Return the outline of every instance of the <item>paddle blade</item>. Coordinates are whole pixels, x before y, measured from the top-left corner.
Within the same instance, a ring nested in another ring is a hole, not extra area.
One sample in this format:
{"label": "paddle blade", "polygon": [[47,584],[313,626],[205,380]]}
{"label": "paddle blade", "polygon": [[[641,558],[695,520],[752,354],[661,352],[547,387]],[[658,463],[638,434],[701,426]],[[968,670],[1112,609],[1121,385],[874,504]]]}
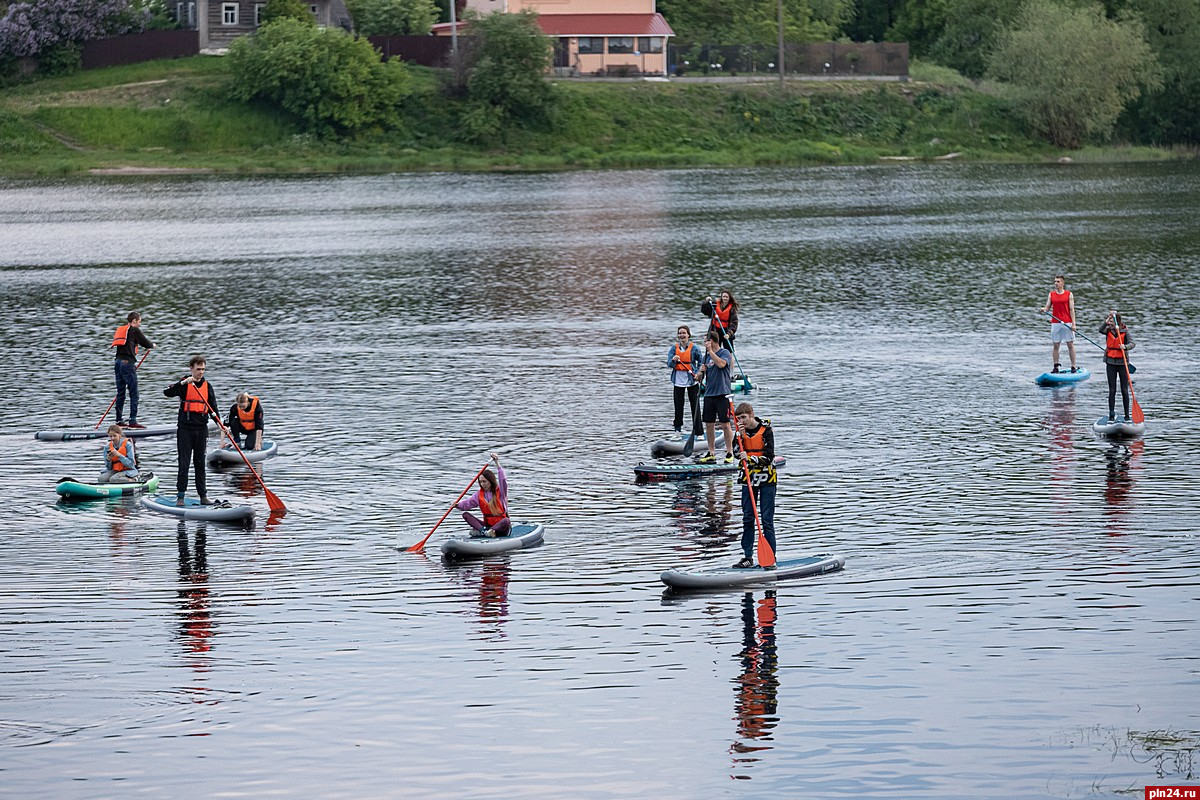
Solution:
{"label": "paddle blade", "polygon": [[278,515],[282,515],[286,513],[287,509],[283,502],[270,490],[263,484],[262,484],[269,508],[272,514]]}
{"label": "paddle blade", "polygon": [[693,454],[696,435],[694,431],[686,439],[683,449],[683,455],[690,456]]}
{"label": "paddle blade", "polygon": [[774,567],[776,563],[776,559],[774,551],[770,545],[762,531],[761,521],[756,520],[758,524],[757,549],[758,561],[759,565],[765,568]]}
{"label": "paddle blade", "polygon": [[1132,411],[1131,415],[1132,421],[1136,424],[1142,424],[1145,419],[1144,414],[1140,405],[1134,396],[1132,399]]}

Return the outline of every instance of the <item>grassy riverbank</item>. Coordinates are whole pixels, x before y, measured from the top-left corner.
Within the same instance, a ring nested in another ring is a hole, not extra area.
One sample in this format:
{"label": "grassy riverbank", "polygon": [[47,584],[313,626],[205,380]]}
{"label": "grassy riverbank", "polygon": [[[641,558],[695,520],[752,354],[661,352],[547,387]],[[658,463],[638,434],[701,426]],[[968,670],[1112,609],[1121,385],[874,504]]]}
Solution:
{"label": "grassy riverbank", "polygon": [[533,170],[649,167],[856,164],[895,160],[953,159],[998,161],[1085,160],[1171,159],[1171,152],[1148,149],[1105,149],[1064,152],[1031,138],[995,96],[935,71],[914,69],[914,81],[903,83],[790,81],[782,93],[777,83],[601,82],[558,81],[561,107],[551,130],[512,132],[502,145],[483,148],[456,141],[455,106],[439,94],[434,72],[413,67],[415,91],[405,104],[406,129],[376,133],[351,141],[326,141],[300,132],[294,122],[277,113],[232,102],[223,98],[224,58],[198,57],[90,71],[10,88],[0,92],[0,175],[58,175],[100,170],[192,170],[253,173]]}

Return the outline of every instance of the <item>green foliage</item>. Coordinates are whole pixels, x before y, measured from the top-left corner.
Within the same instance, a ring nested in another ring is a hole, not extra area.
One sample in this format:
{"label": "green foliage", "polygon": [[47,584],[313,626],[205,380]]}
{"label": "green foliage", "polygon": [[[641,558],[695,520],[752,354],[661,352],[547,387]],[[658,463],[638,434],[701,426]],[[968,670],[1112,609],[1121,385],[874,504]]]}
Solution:
{"label": "green foliage", "polygon": [[921,57],[928,56],[942,33],[952,4],[949,0],[907,0],[897,13],[896,22],[888,29],[886,37],[889,41],[908,42],[911,56]]}
{"label": "green foliage", "polygon": [[1163,68],[1163,84],[1160,89],[1146,94],[1130,107],[1123,129],[1140,141],[1159,143],[1200,144],[1200,2],[1179,3],[1175,0],[1131,0],[1128,10],[1139,15],[1146,24],[1149,43]]}
{"label": "green foliage", "polygon": [[[776,44],[778,37],[778,0],[740,0],[734,3],[727,0],[658,0],[657,8],[673,27],[680,41],[707,44]],[[853,0],[783,0],[785,40],[789,42],[823,41],[835,38],[842,25],[851,18],[854,10]]]}
{"label": "green foliage", "polygon": [[316,27],[315,17],[311,12],[308,4],[302,0],[268,0],[261,14],[260,22],[263,27],[277,20],[290,19],[310,27]]}
{"label": "green foliage", "polygon": [[1052,0],[1030,0],[1019,13],[1015,27],[1001,35],[988,63],[989,75],[1010,84],[1009,93],[1015,112],[1056,146],[1078,148],[1086,138],[1108,138],[1125,105],[1139,96],[1143,88],[1160,86],[1159,66],[1145,39],[1144,27],[1137,20],[1107,20],[1100,6],[1080,7],[1062,5]]}
{"label": "green foliage", "polygon": [[261,99],[298,117],[310,131],[322,134],[356,133],[372,126],[399,126],[398,104],[409,91],[407,70],[400,61],[381,62],[379,55],[365,39],[356,39],[339,29],[321,29],[290,19],[282,19],[263,26],[254,36],[237,39],[230,47],[228,57],[231,79],[229,91],[233,98],[244,102]]}
{"label": "green foliage", "polygon": [[61,43],[47,47],[37,56],[38,72],[47,76],[56,76],[67,75],[79,70],[82,66],[81,47],[75,43]]}
{"label": "green foliage", "polygon": [[958,71],[971,78],[979,79],[985,74],[987,57],[994,49],[997,39],[1006,28],[1011,27],[1021,6],[1022,0],[955,0],[946,10],[943,26],[928,54],[933,60]]}
{"label": "green foliage", "polygon": [[553,53],[551,40],[541,32],[534,13],[523,12],[515,14],[495,13],[471,20],[471,32],[477,39],[478,48],[470,52],[474,62],[468,66],[466,82],[466,108],[461,121],[464,134],[469,141],[484,142],[494,140],[504,134],[509,125],[534,126],[548,124],[553,116],[555,94],[544,76],[552,63]]}
{"label": "green foliage", "polygon": [[430,33],[432,26],[438,18],[439,10],[434,0],[347,0],[347,6],[354,20],[355,30],[365,36],[382,35],[425,35]]}

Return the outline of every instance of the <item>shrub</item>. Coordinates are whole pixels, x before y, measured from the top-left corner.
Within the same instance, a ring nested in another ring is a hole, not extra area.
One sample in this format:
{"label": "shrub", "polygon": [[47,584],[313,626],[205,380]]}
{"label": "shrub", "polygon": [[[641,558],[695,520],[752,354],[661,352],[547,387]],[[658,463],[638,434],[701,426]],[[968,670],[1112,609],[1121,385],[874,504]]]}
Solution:
{"label": "shrub", "polygon": [[274,21],[285,19],[290,19],[310,27],[316,27],[316,21],[307,3],[302,0],[268,0],[262,11],[260,23],[263,27]]}
{"label": "shrub", "polygon": [[362,35],[425,35],[431,32],[432,25],[438,20],[439,10],[433,0],[348,0],[347,5],[354,20],[355,29]]}
{"label": "shrub", "polygon": [[132,10],[128,0],[33,0],[9,4],[0,21],[0,61],[19,57],[38,56],[49,49],[62,45],[78,45],[91,40],[142,31],[149,18],[149,12]]}
{"label": "shrub", "polygon": [[228,62],[232,81],[230,91],[232,98],[246,102],[259,98],[298,117],[311,132],[322,134],[354,133],[372,126],[392,127],[399,124],[398,103],[410,92],[407,68],[398,60],[383,62],[367,40],[355,38],[340,29],[322,29],[291,19],[281,19],[264,26],[253,36],[235,40],[229,49]]}

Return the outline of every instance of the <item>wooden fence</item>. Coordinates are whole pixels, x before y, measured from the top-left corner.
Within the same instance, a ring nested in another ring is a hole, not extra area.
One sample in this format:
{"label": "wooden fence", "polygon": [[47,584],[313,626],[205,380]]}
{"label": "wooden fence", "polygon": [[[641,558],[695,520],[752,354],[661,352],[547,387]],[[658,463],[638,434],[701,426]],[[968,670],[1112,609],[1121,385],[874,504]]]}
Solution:
{"label": "wooden fence", "polygon": [[199,35],[197,30],[153,30],[140,33],[91,41],[82,46],[82,68],[91,69],[144,62],[153,60],[191,56],[199,53]]}

